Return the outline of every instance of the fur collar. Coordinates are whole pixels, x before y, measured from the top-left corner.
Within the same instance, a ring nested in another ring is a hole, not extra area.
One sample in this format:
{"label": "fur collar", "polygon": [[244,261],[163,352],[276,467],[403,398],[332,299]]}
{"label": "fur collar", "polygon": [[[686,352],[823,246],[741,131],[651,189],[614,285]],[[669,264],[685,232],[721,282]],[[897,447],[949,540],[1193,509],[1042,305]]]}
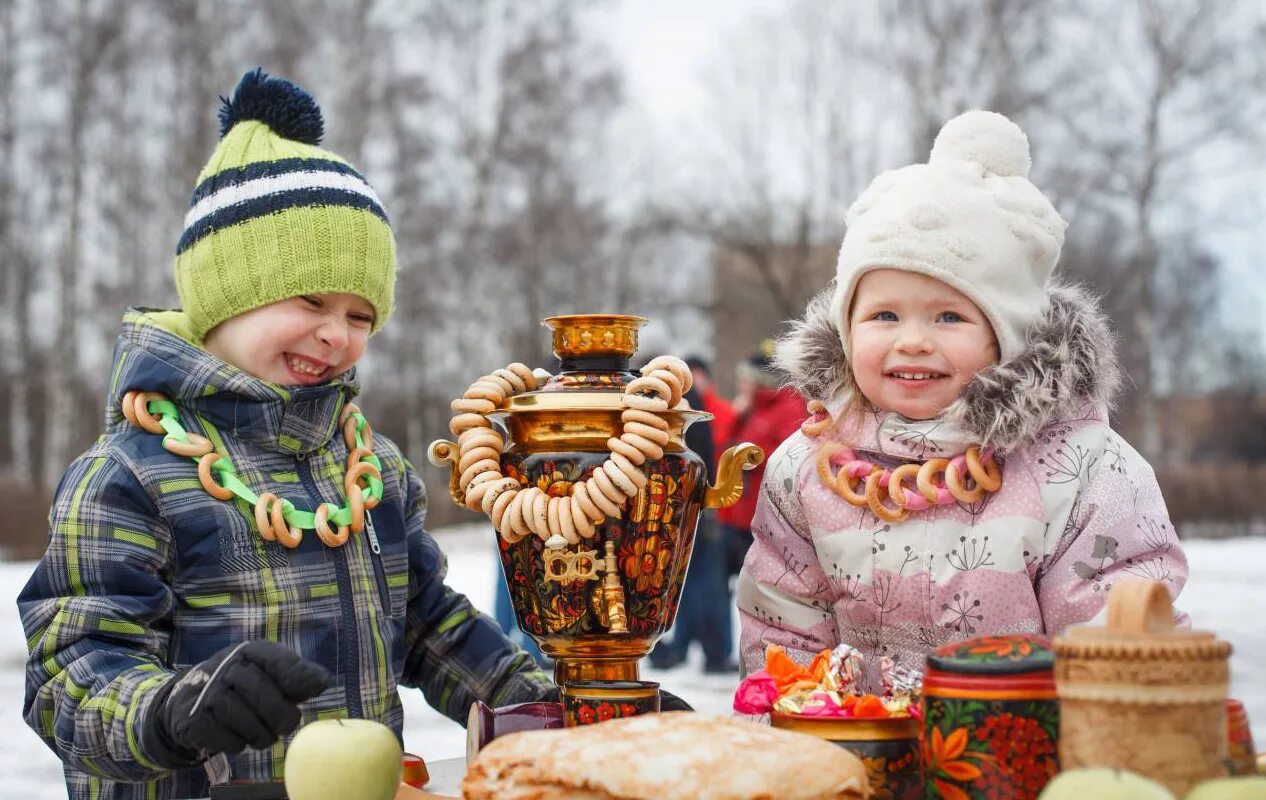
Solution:
{"label": "fur collar", "polygon": [[[1084,288],[1070,284],[1054,283],[1048,287],[1049,304],[1042,318],[1028,332],[1024,349],[1014,360],[982,370],[966,387],[961,397],[940,415],[951,424],[960,427],[982,444],[1007,453],[1032,442],[1041,429],[1056,421],[1076,416],[1088,405],[1110,405],[1122,379],[1111,329],[1095,298]],[[831,319],[832,286],[810,301],[805,314],[777,344],[775,363],[788,374],[788,383],[808,398],[828,403],[856,389],[838,331]]]}

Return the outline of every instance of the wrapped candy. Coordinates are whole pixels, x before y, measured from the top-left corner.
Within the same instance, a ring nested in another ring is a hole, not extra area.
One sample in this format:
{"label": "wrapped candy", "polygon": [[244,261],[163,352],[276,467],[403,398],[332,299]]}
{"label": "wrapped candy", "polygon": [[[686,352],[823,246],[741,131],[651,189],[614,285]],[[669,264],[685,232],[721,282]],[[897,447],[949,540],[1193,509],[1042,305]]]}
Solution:
{"label": "wrapped candy", "polygon": [[855,648],[846,644],[841,644],[832,650],[829,657],[829,664],[823,685],[830,690],[858,694],[862,693],[860,688],[863,675],[864,656]]}
{"label": "wrapped candy", "polygon": [[921,671],[910,669],[895,663],[890,657],[885,656],[880,659],[880,672],[883,689],[883,695],[887,697],[917,696],[921,688],[923,676]]}
{"label": "wrapped candy", "polygon": [[766,650],[766,668],[749,675],[741,682],[735,694],[734,709],[740,713],[751,714],[773,713],[809,717],[836,717],[870,719],[918,716],[922,676],[920,672],[902,667],[886,656],[880,662],[880,675],[883,686],[883,696],[863,692],[864,657],[860,651],[846,643],[831,650],[823,650],[816,655],[807,669],[797,664],[784,649],[770,644]]}

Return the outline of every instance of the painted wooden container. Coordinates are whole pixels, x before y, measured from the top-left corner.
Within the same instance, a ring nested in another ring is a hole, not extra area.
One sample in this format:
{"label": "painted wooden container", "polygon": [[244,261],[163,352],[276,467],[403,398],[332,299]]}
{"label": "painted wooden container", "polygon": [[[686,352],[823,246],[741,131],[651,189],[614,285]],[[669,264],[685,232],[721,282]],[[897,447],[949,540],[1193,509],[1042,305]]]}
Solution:
{"label": "painted wooden container", "polygon": [[948,645],[930,653],[924,683],[924,723],[920,750],[926,798],[1036,798],[1059,768],[1057,747],[1060,715],[1053,676],[1053,653],[1049,641],[1032,633],[973,638]]}
{"label": "painted wooden container", "polygon": [[1199,781],[1227,775],[1228,737],[1227,701],[1230,645],[1208,632],[1175,629],[1171,597],[1163,582],[1121,579],[1109,593],[1107,626],[1074,626],[1055,641],[1057,690],[1061,703],[1060,758],[1064,768],[1107,767],[1131,770],[1157,781],[1181,797]]}
{"label": "painted wooden container", "polygon": [[881,719],[836,718],[793,715],[774,712],[771,716],[772,726],[809,734],[830,741],[848,750],[861,759],[865,766],[872,793],[871,800],[921,800],[924,796],[919,761],[920,720],[912,717]]}

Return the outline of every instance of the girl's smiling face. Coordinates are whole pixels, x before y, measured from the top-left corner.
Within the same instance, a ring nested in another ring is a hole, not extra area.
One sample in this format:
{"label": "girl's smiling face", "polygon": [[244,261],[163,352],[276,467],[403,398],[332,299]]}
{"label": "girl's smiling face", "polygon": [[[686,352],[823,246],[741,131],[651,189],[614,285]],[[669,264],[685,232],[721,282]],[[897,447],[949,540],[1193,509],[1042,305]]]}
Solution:
{"label": "girl's smiling face", "polygon": [[949,406],[978,372],[997,362],[998,347],[993,329],[980,309],[965,295],[945,283],[925,275],[894,269],[878,269],[865,273],[858,282],[848,320],[851,365],[856,382],[863,396],[873,405],[914,420],[931,419]]}
{"label": "girl's smiling face", "polygon": [[325,293],[294,297],[252,310],[226,320],[215,327],[205,337],[204,346],[207,351],[257,377],[281,385],[314,385],[334,379],[352,367],[364,354],[375,317],[373,306],[362,297],[345,293]]}

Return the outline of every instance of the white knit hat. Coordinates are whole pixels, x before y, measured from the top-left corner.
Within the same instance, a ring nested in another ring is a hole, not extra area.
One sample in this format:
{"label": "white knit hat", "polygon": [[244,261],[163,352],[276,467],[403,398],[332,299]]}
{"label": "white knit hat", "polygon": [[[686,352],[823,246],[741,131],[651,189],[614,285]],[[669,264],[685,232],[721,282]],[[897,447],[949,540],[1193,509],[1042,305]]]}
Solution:
{"label": "white knit hat", "polygon": [[880,174],[847,212],[847,232],[840,250],[832,315],[847,352],[848,313],[859,278],[871,269],[892,268],[920,273],[943,281],[969,297],[987,317],[997,337],[1003,363],[1022,352],[1028,327],[1039,319],[1047,304],[1046,283],[1059,257],[1067,225],[1044,195],[1028,180],[1031,163],[1028,141],[1023,131],[1003,115],[979,110],[966,112],[947,122],[936,138],[928,164],[917,164]]}

